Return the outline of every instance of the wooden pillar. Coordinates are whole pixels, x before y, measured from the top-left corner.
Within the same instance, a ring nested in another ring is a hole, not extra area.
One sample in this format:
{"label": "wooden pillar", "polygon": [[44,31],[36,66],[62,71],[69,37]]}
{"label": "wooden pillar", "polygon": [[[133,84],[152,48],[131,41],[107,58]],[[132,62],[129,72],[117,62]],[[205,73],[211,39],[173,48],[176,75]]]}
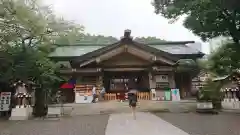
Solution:
{"label": "wooden pillar", "polygon": [[149,78],[149,88],[151,89],[155,89],[156,85],[155,76],[150,70],[148,74]]}
{"label": "wooden pillar", "polygon": [[183,98],[185,97],[185,91],[184,82],[184,78],[183,73],[175,73],[175,82],[176,88],[178,88],[180,92],[180,97]]}
{"label": "wooden pillar", "polygon": [[100,75],[96,76],[97,77],[96,82],[96,84],[98,92],[96,93],[100,92],[100,91],[103,87],[103,74],[98,74]]}
{"label": "wooden pillar", "polygon": [[169,81],[169,87],[172,88],[176,88],[175,76],[174,72],[170,72],[168,73]]}

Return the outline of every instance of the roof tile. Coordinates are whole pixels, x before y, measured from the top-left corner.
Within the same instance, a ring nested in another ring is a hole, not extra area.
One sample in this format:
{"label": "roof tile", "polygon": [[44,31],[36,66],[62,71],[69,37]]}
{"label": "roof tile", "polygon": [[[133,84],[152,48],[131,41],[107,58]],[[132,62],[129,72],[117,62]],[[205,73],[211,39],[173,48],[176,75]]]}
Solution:
{"label": "roof tile", "polygon": [[81,46],[75,45],[77,46],[70,45],[72,46],[60,46],[56,48],[54,52],[53,52],[48,56],[53,57],[66,57],[77,56],[81,56],[88,53],[92,52],[101,48],[105,46],[102,45],[86,46],[85,45]]}
{"label": "roof tile", "polygon": [[[53,52],[48,56],[53,57],[68,57],[81,56],[86,54],[97,50],[106,46],[108,45],[68,45],[70,46],[64,45],[66,46],[60,46],[56,48],[54,52]],[[173,54],[197,54],[201,53],[201,52],[195,49],[183,44],[167,44],[155,45],[157,44],[151,45],[151,44],[147,46],[149,46],[155,48],[159,50]]]}

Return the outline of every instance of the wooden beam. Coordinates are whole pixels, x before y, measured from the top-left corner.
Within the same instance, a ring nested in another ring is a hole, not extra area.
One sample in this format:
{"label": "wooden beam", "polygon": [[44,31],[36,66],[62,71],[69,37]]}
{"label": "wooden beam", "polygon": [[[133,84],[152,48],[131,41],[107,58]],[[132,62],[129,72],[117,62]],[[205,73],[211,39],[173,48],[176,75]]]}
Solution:
{"label": "wooden beam", "polygon": [[113,57],[122,53],[127,52],[144,60],[151,61],[149,62],[160,61],[170,65],[174,65],[176,63],[172,61],[162,57],[158,56],[155,55],[151,53],[140,49],[130,45],[123,45],[108,52],[99,56],[86,61],[81,64],[80,63],[80,67],[82,67],[91,63],[94,62],[100,63],[101,62],[109,59]]}
{"label": "wooden beam", "polygon": [[156,57],[156,61],[158,61],[166,63],[170,65],[174,65],[176,63],[174,61],[166,59],[162,57],[158,57],[160,56]]}
{"label": "wooden beam", "polygon": [[124,46],[117,48],[100,56],[96,58],[97,63],[101,63],[100,62],[108,59],[119,54],[123,53],[125,49],[124,50]]}
{"label": "wooden beam", "polygon": [[151,68],[154,70],[152,71],[157,72],[168,71],[172,71],[175,69],[173,67],[165,66],[155,66]]}
{"label": "wooden beam", "polygon": [[132,46],[128,46],[128,53],[129,53],[138,57],[145,60],[149,61],[153,61],[153,59],[152,59],[155,55],[152,54],[145,51],[143,51],[139,49]]}
{"label": "wooden beam", "polygon": [[93,62],[95,62],[100,63],[100,62],[110,58],[123,52],[124,52],[124,47],[119,47],[121,48],[118,48],[106,53],[95,58],[93,58],[84,62],[81,64],[80,63],[80,67],[86,66],[87,65]]}
{"label": "wooden beam", "polygon": [[147,68],[107,68],[102,70],[106,71],[141,71],[149,69]]}
{"label": "wooden beam", "polygon": [[80,63],[80,67],[81,67],[85,66],[93,62],[95,62],[95,58],[93,59],[91,59],[87,61],[82,63],[81,65]]}
{"label": "wooden beam", "polygon": [[67,73],[65,74],[70,73],[95,73],[100,72],[103,70],[100,68],[87,68],[85,69],[70,69],[60,70],[60,73]]}

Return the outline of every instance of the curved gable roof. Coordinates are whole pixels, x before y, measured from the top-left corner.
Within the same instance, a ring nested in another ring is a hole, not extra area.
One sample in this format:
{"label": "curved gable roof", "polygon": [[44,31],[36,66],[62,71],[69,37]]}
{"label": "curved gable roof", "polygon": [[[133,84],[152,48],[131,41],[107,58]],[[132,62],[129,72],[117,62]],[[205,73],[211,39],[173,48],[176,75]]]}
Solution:
{"label": "curved gable roof", "polygon": [[137,42],[132,40],[132,39],[129,34],[128,37],[124,37],[119,41],[113,44],[88,44],[68,45],[57,45],[57,47],[54,52],[53,52],[48,56],[53,58],[62,57],[77,57],[84,58],[82,57],[88,58],[99,55],[116,47],[119,45],[124,44],[133,45],[142,49],[149,51],[149,52],[173,59],[174,59],[175,55],[197,55],[201,58],[204,54],[201,52],[186,45],[186,44],[190,43],[194,43],[194,41],[171,42],[167,42],[153,43],[145,44]]}

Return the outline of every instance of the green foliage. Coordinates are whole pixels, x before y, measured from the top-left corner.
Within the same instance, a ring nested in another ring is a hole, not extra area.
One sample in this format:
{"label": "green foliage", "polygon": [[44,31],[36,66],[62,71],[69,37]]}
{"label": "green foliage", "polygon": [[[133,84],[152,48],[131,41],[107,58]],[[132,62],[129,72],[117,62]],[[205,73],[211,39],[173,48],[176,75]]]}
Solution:
{"label": "green foliage", "polygon": [[106,36],[108,37],[100,35],[95,35],[85,34],[82,39],[77,41],[77,43],[82,43],[97,44],[110,44],[120,41],[116,38],[111,36]]}
{"label": "green foliage", "polygon": [[175,65],[175,71],[181,73],[188,73],[192,75],[193,75],[199,72],[199,67],[195,61],[191,59],[181,59],[177,61]]}
{"label": "green foliage", "polygon": [[240,7],[239,9],[240,1],[238,0],[154,0],[153,5],[155,8],[157,14],[161,14],[166,18],[171,20],[173,22],[178,19],[182,16],[187,16],[184,22],[184,26],[190,30],[195,34],[199,36],[204,40],[207,40],[215,37],[222,36],[232,37],[232,38],[235,43],[239,43],[240,37]]}
{"label": "green foliage", "polygon": [[198,97],[198,101],[201,102],[211,102],[213,103],[213,107],[216,109],[220,109],[221,107],[221,101],[223,97],[223,93],[221,92],[221,88],[223,84],[220,82],[214,82],[210,80],[207,80],[205,86],[201,88],[201,90],[199,92]]}
{"label": "green foliage", "polygon": [[0,0],[0,64],[0,81],[4,82],[9,83],[18,79],[25,81],[29,80],[33,81],[37,84],[41,84],[41,88],[38,88],[36,92],[36,104],[34,112],[35,112],[36,116],[41,116],[45,114],[44,111],[46,111],[46,97],[55,89],[60,86],[56,86],[62,79],[55,73],[58,69],[55,63],[51,61],[48,57],[48,53],[52,51],[55,47],[50,45],[53,44],[58,40],[64,36],[78,33],[79,36],[83,30],[83,27],[67,21],[61,18],[57,18],[50,9],[46,6],[41,5],[41,1],[35,0]]}
{"label": "green foliage", "polygon": [[227,44],[226,44],[217,49],[216,52],[212,53],[209,57],[208,62],[208,67],[210,71],[218,75],[219,76],[227,75],[233,72],[234,70],[239,69],[240,65],[240,59],[239,61],[240,55],[240,48],[239,44],[233,43],[229,43]]}
{"label": "green foliage", "polygon": [[23,51],[23,48],[19,46],[13,46],[1,53],[1,54],[5,53],[9,56],[3,57],[2,61],[7,61],[5,64],[0,66],[1,72],[0,70],[1,81],[6,82],[17,79],[18,78],[26,81],[27,80],[35,80],[40,82],[44,84],[46,84],[53,81],[59,81],[59,79],[55,74],[56,68],[54,63],[48,59],[45,53],[39,51],[32,48],[25,48]]}
{"label": "green foliage", "polygon": [[0,26],[1,33],[0,34],[0,42],[1,46],[0,51],[0,62],[5,64],[1,64],[0,69],[0,77],[2,81],[7,82],[16,79],[16,78],[24,80],[34,80],[42,84],[47,84],[59,79],[55,74],[56,68],[54,63],[48,59],[47,55],[54,47],[50,45],[55,42],[59,38],[63,35],[70,31],[73,27],[75,28],[73,24],[63,20],[56,17],[48,7],[39,4],[40,1],[18,0],[0,0],[1,13]]}
{"label": "green foliage", "polygon": [[209,67],[209,66],[208,62],[209,63],[208,59],[198,59],[196,62],[200,69],[206,71],[208,71]]}
{"label": "green foliage", "polygon": [[145,43],[156,43],[166,41],[155,37],[136,37],[134,40],[138,42]]}
{"label": "green foliage", "polygon": [[56,44],[61,45],[66,45],[83,44],[111,44],[116,42],[119,40],[116,38],[111,36],[105,37],[107,36],[97,35],[93,35],[80,33],[78,30],[76,33],[75,29],[73,32],[71,32],[68,34],[64,36],[62,36],[56,40]]}
{"label": "green foliage", "polygon": [[[72,31],[74,32],[70,32],[68,35],[62,36],[61,37],[57,39],[56,44],[62,45],[66,45],[83,44],[110,44],[120,41],[116,38],[111,36],[95,35],[87,34],[83,34],[78,32]],[[156,43],[166,41],[155,37],[136,37],[134,40],[138,42],[145,43]]]}

